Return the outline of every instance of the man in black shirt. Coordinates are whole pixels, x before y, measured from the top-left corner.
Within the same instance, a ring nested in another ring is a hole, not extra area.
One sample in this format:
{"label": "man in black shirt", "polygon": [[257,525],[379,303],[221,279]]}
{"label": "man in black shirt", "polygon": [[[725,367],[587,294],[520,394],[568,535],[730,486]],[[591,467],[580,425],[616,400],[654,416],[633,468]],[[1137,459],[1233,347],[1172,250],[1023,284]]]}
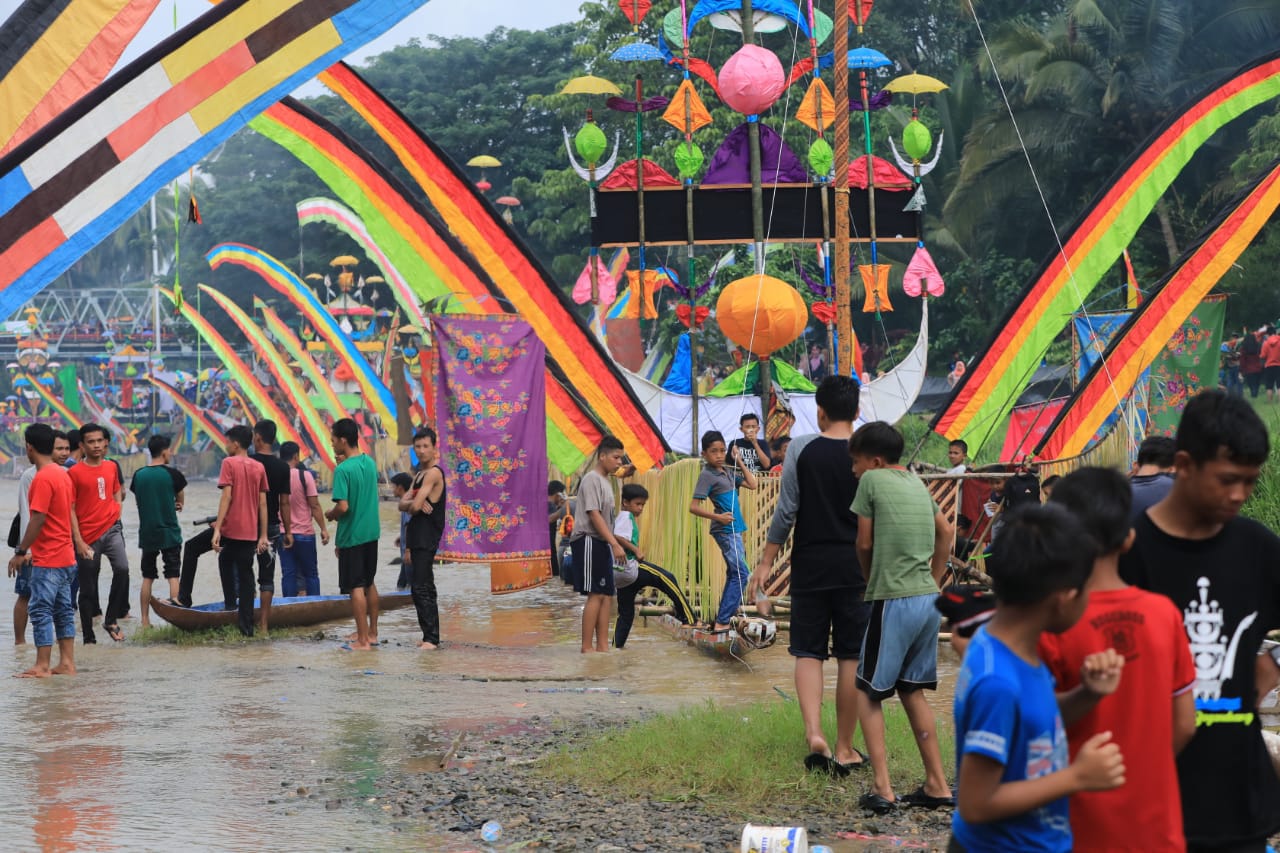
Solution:
{"label": "man in black shirt", "polygon": [[[866,586],[856,554],[857,518],[850,509],[857,487],[847,450],[858,408],[859,387],[850,376],[829,376],[823,380],[815,395],[820,434],[796,437],[789,447],[783,469],[780,497],[767,536],[767,543],[748,585],[748,596],[761,589],[788,534],[793,534],[791,565],[792,608],[789,652],[796,659],[795,679],[809,753],[805,767],[847,776],[848,768],[861,765],[868,760],[852,746],[857,723],[855,678],[869,611],[862,598]],[[823,734],[820,715],[823,690],[823,661],[833,654],[839,665],[836,691],[837,737],[833,755]]]}
{"label": "man in black shirt", "polygon": [[[276,555],[281,547],[292,548],[293,542],[290,493],[292,467],[273,453],[277,434],[277,425],[272,420],[260,420],[253,427],[253,451],[249,457],[261,463],[266,471],[267,493],[268,540],[271,546],[268,550],[257,554],[260,607],[258,631],[264,635],[268,632],[270,608],[275,588],[275,575]],[[241,589],[240,595],[252,594]]]}
{"label": "man in black shirt", "polygon": [[1256,654],[1268,632],[1280,626],[1280,539],[1256,521],[1239,517],[1239,510],[1252,493],[1269,452],[1267,428],[1245,399],[1212,389],[1193,398],[1184,409],[1176,437],[1175,476],[1169,495],[1136,520],[1136,545],[1120,559],[1122,576],[1130,583],[1167,596],[1182,610],[1195,666],[1196,735],[1177,760],[1188,851],[1264,851],[1268,837],[1280,830],[1280,783],[1263,742],[1256,712],[1259,679],[1267,689],[1280,677],[1280,666],[1269,656]]}

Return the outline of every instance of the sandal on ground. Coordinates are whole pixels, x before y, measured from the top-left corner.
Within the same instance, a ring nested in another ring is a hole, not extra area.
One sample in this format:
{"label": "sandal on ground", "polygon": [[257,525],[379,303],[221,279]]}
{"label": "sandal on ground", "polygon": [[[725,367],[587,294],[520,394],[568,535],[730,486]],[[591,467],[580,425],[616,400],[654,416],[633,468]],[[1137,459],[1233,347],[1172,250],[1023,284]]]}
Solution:
{"label": "sandal on ground", "polygon": [[899,803],[895,800],[889,800],[881,796],[873,791],[869,791],[860,797],[859,802],[860,807],[877,815],[884,815],[897,810]]}
{"label": "sandal on ground", "polygon": [[808,755],[804,760],[805,769],[809,772],[823,772],[840,779],[849,775],[849,768],[835,760],[832,756],[817,752]]}
{"label": "sandal on ground", "polygon": [[901,797],[900,801],[904,806],[929,809],[939,809],[954,808],[955,804],[954,796],[936,797],[927,794],[922,786],[914,792]]}
{"label": "sandal on ground", "polygon": [[113,624],[115,625],[103,626],[103,630],[110,636],[113,641],[119,642],[125,639],[124,633],[118,624]]}

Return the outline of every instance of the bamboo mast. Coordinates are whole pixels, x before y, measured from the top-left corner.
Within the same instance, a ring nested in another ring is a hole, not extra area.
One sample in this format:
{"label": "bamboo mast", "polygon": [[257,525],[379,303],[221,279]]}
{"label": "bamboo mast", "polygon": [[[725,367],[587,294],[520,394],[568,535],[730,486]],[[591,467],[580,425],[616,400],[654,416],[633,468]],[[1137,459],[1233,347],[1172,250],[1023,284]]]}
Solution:
{"label": "bamboo mast", "polygon": [[[827,296],[832,297],[832,253],[829,187],[829,175],[816,176],[819,183],[822,209],[823,247],[822,259],[823,267],[823,281]],[[821,77],[819,61],[816,14],[813,0],[808,0],[808,17],[810,28],[810,52],[815,80]],[[825,324],[827,333],[826,348],[827,365],[833,368],[836,358],[834,323],[830,318]],[[829,107],[823,103],[821,88],[815,90],[817,122],[817,132],[820,139],[825,139],[825,110]]]}
{"label": "bamboo mast", "polygon": [[[697,329],[696,312],[698,297],[695,273],[694,182],[692,176],[686,178],[687,259],[686,282],[689,292],[690,321],[689,334],[691,393],[692,407],[691,411],[692,437],[691,447],[699,448],[698,401],[698,378],[696,337]],[[688,31],[688,17],[686,0],[681,0],[681,10],[683,53],[683,77],[685,81],[690,81],[690,49]],[[693,115],[692,97],[686,91],[684,95],[685,144],[692,149]]]}
{"label": "bamboo mast", "polygon": [[849,281],[850,254],[849,185],[850,136],[849,131],[849,77],[848,60],[849,38],[849,0],[835,0],[835,43],[834,47],[835,101],[835,179],[835,237],[834,281],[836,310],[836,328],[838,351],[833,371],[850,376],[853,368],[851,296]]}
{"label": "bamboo mast", "polygon": [[[747,117],[748,124],[752,210],[753,240],[755,252],[754,274],[758,277],[765,273],[765,236],[763,203],[761,150],[759,116],[753,115]],[[769,403],[772,382],[769,358],[763,355],[759,360],[760,395],[761,401],[761,424],[765,423],[768,417]],[[744,45],[755,43],[753,0],[741,0],[741,26]]]}

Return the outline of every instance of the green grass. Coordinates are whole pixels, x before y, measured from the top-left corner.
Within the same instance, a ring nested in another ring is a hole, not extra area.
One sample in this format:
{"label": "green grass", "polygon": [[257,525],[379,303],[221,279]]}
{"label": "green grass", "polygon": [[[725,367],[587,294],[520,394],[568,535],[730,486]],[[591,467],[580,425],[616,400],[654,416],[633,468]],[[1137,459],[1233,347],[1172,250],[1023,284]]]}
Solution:
{"label": "green grass", "polygon": [[1250,499],[1244,506],[1243,514],[1259,521],[1274,531],[1280,531],[1280,439],[1280,405],[1265,402],[1264,398],[1252,400],[1255,408],[1266,424],[1271,437],[1271,450],[1269,458],[1263,468],[1261,477]]}
{"label": "green grass", "polygon": [[[614,797],[635,797],[660,801],[697,802],[710,810],[744,818],[771,816],[781,819],[805,811],[847,812],[852,798],[869,786],[870,772],[858,771],[844,781],[805,772],[802,763],[806,751],[798,703],[778,699],[727,708],[708,703],[667,715],[660,715],[571,744],[539,762],[538,771],[549,779],[607,793]],[[915,743],[902,708],[894,702],[885,705],[890,770],[896,790],[913,791],[924,777]],[[945,765],[951,766],[955,748],[948,721],[940,717],[939,738]],[[823,706],[824,729],[832,739],[835,731],[834,708],[828,703]]]}
{"label": "green grass", "polygon": [[129,642],[138,645],[165,645],[188,646],[211,645],[245,645],[272,640],[304,638],[323,639],[323,632],[318,632],[313,628],[286,628],[270,629],[267,635],[257,633],[252,637],[242,636],[235,625],[195,631],[186,631],[167,625],[140,629],[128,637]]}

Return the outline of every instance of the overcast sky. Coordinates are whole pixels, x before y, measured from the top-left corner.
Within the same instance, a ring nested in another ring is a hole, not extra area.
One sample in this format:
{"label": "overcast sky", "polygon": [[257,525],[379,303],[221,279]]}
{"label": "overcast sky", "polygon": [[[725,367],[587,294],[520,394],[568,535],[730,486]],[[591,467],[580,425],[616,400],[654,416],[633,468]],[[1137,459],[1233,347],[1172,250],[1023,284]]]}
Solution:
{"label": "overcast sky", "polygon": [[[347,58],[358,63],[361,59],[406,42],[415,37],[424,40],[430,35],[451,36],[482,36],[500,26],[521,29],[539,29],[578,18],[580,0],[431,0],[382,37]],[[122,66],[173,32],[175,8],[179,27],[185,26],[210,9],[209,0],[161,0],[157,10],[123,56]],[[0,0],[0,19],[7,18],[20,4],[22,0]],[[301,94],[317,94],[319,84],[302,89]]]}

